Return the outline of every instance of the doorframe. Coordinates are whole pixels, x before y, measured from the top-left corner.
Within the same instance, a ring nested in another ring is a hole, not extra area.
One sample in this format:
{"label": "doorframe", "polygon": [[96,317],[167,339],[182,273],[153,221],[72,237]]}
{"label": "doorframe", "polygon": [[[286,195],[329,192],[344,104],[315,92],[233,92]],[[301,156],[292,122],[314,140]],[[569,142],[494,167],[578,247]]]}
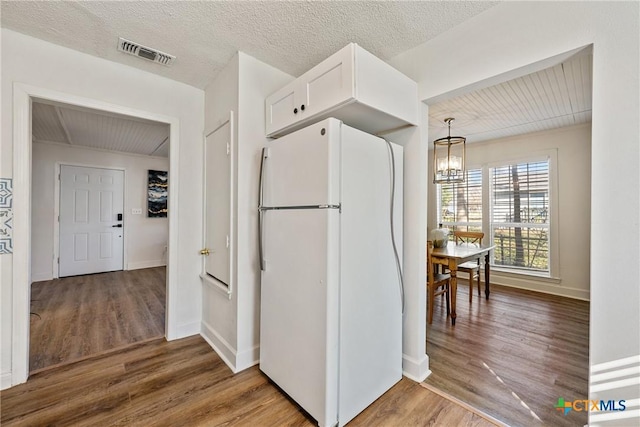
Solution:
{"label": "doorframe", "polygon": [[[60,224],[57,218],[60,214],[60,200],[61,182],[59,178],[62,166],[72,166],[99,169],[114,170],[123,171],[123,216],[128,210],[128,203],[126,193],[127,170],[123,167],[107,167],[71,162],[64,162],[56,161],[54,168],[54,197],[53,240],[53,266],[52,273],[54,279],[59,279],[59,264],[57,261],[60,255],[60,250],[59,246],[60,242]],[[122,229],[123,237],[123,248],[122,257],[123,272],[128,270],[128,260],[127,262],[128,248],[126,226],[126,222]]]}
{"label": "doorframe", "polygon": [[11,383],[14,385],[26,382],[29,374],[29,345],[31,262],[31,203],[32,159],[31,100],[35,98],[64,103],[136,117],[168,124],[170,128],[170,143],[169,166],[172,176],[169,182],[169,236],[167,260],[167,285],[165,319],[165,336],[168,341],[178,337],[177,313],[177,296],[178,272],[176,266],[178,258],[178,250],[179,162],[179,118],[113,104],[89,98],[16,82],[13,87],[13,206],[15,214],[13,220],[12,311],[12,358]]}

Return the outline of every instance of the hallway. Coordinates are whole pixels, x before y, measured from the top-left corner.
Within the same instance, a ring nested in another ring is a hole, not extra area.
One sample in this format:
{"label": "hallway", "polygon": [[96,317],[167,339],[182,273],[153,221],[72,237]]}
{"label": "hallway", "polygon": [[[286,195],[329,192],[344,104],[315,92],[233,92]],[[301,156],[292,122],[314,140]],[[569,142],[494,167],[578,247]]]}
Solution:
{"label": "hallway", "polygon": [[29,369],[31,373],[55,366],[66,364],[142,342],[165,336],[166,267],[155,268],[113,272],[71,277],[33,283],[31,289]]}

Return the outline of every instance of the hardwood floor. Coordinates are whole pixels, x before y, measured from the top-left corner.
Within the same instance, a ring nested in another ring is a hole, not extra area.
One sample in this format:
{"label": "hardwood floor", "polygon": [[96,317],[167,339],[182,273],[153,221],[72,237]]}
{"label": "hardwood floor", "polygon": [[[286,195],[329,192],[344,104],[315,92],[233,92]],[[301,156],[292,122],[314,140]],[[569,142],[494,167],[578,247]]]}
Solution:
{"label": "hardwood floor", "polygon": [[31,373],[56,365],[68,363],[135,343],[164,336],[166,283],[164,266],[146,269],[114,272],[72,277],[33,283],[31,289],[31,304],[29,364]]}
{"label": "hardwood floor", "polygon": [[[157,268],[61,279],[57,281],[35,283],[32,287],[32,311],[41,315],[31,318],[30,368],[33,374],[27,383],[1,392],[1,425],[268,425],[313,426],[315,422],[261,373],[257,366],[234,376],[200,336],[167,343],[162,339],[148,340],[164,334],[165,269]],[[553,408],[560,396],[567,401],[586,398],[588,377],[588,335],[589,303],[498,286],[492,286],[491,300],[476,298],[468,305],[468,285],[462,283],[458,291],[458,322],[453,328],[447,320],[443,302],[437,297],[433,324],[427,326],[427,347],[432,373],[426,383],[512,426],[581,426],[587,423],[587,413],[572,411],[566,416]],[[356,426],[478,426],[493,425],[490,421],[408,380],[404,379],[349,424]],[[63,366],[41,370],[59,364]]]}
{"label": "hardwood floor", "polygon": [[589,303],[577,300],[493,285],[489,301],[474,295],[472,304],[468,303],[468,285],[464,280],[458,288],[458,318],[454,328],[448,321],[443,301],[436,299],[433,324],[427,326],[427,348],[432,374],[425,382],[512,426],[584,426],[587,422],[587,412],[572,411],[566,416],[554,408],[559,396],[568,401],[588,398]]}
{"label": "hardwood floor", "polygon": [[[7,426],[21,425],[94,426],[316,426],[315,422],[261,373],[257,366],[234,375],[200,336],[169,342],[160,339],[128,347],[119,351],[41,372],[31,376],[27,383],[0,392],[2,407],[0,424]],[[402,380],[352,421],[348,426],[470,426],[483,427],[493,425],[490,421],[406,379]]]}

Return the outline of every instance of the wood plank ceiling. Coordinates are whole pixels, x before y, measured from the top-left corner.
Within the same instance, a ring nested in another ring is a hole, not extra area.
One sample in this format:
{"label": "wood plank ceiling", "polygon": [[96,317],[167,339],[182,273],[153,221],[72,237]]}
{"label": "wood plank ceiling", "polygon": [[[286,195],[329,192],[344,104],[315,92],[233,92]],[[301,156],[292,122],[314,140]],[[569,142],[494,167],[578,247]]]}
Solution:
{"label": "wood plank ceiling", "polygon": [[169,149],[169,125],[148,120],[94,110],[58,103],[34,100],[32,107],[32,133],[34,142],[55,143],[81,147],[159,157],[168,157]]}
{"label": "wood plank ceiling", "polygon": [[447,127],[443,120],[448,117],[454,117],[451,134],[467,137],[467,143],[491,140],[590,122],[592,105],[592,52],[580,53],[553,67],[487,88],[475,91],[429,106],[429,140],[447,136]]}

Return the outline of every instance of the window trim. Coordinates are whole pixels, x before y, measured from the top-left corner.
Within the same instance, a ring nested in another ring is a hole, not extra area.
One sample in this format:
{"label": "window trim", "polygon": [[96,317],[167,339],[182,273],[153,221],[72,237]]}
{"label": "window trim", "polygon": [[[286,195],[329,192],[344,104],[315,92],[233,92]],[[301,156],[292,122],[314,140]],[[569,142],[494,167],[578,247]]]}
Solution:
{"label": "window trim", "polygon": [[[483,207],[483,217],[487,221],[483,225],[483,229],[489,230],[489,241],[493,244],[493,237],[490,232],[491,230],[491,207],[493,202],[490,188],[491,168],[503,167],[509,165],[545,161],[549,161],[549,179],[548,183],[549,187],[549,224],[545,226],[549,231],[549,253],[548,258],[549,268],[549,272],[529,271],[525,268],[511,267],[506,267],[494,264],[493,256],[494,252],[492,252],[491,267],[498,271],[510,272],[517,274],[540,278],[560,278],[560,272],[559,229],[558,198],[558,184],[557,149],[551,149],[533,152],[527,155],[516,156],[490,162],[484,165],[486,173],[486,178],[483,174],[483,185],[486,181],[487,199],[489,203]],[[535,226],[544,226],[544,224],[539,224]]]}

